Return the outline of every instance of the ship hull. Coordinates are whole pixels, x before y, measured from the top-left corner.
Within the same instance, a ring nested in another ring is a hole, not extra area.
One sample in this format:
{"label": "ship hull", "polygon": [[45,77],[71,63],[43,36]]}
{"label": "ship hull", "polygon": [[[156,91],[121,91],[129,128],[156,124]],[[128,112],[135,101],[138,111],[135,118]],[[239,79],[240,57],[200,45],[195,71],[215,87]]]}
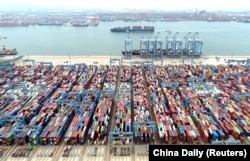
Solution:
{"label": "ship hull", "polygon": [[154,27],[152,26],[126,26],[124,27],[116,27],[109,30],[112,32],[154,32]]}
{"label": "ship hull", "polygon": [[[178,53],[174,54],[170,52],[166,52],[165,48],[163,51],[162,49],[162,54],[154,54],[153,51],[150,51],[149,54],[143,54],[141,55],[141,54],[140,50],[135,50],[137,49],[133,50],[132,49],[132,56],[159,56],[164,55],[162,56],[171,57],[179,57],[183,56],[192,57],[199,57],[203,54],[189,54],[182,52],[184,53]],[[129,50],[127,53],[124,51],[122,51],[122,55],[128,55],[131,53]]]}

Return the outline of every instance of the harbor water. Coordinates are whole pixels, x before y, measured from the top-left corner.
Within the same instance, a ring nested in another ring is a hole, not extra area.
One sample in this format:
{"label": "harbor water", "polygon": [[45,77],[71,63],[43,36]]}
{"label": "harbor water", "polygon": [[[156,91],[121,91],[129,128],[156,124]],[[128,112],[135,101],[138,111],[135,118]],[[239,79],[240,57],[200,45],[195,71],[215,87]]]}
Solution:
{"label": "harbor water", "polygon": [[157,36],[165,40],[167,35],[167,31],[172,31],[171,37],[177,32],[179,32],[178,38],[182,39],[184,44],[184,36],[189,32],[194,33],[199,31],[199,36],[203,41],[203,55],[230,55],[234,56],[239,55],[250,55],[249,45],[250,47],[250,23],[228,22],[216,22],[194,21],[160,22],[162,21],[153,22],[143,21],[134,22],[115,21],[111,22],[100,22],[98,26],[78,27],[66,26],[68,25],[60,26],[39,26],[17,27],[0,27],[0,35],[9,38],[0,42],[0,46],[5,45],[6,48],[16,48],[19,55],[85,55],[121,55],[121,51],[124,50],[124,40],[128,37],[128,33],[114,33],[109,30],[113,27],[121,26],[144,25],[151,25],[155,27],[155,33],[130,33],[133,43],[133,49],[139,49],[139,43],[142,36],[146,38]]}

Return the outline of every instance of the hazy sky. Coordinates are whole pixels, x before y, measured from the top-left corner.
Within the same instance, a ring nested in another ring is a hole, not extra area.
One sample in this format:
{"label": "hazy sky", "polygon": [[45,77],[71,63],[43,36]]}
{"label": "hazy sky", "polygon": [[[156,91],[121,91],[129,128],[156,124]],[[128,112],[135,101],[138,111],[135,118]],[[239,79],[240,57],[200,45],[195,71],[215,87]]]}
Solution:
{"label": "hazy sky", "polygon": [[184,10],[188,9],[195,10],[195,8],[199,9],[199,10],[203,9],[210,10],[228,10],[235,11],[246,10],[250,10],[250,0],[0,0],[0,6],[2,9],[2,6],[11,8],[12,7],[18,7],[18,5],[22,6],[29,5],[35,5],[45,7],[56,7],[83,8],[97,8],[110,9],[108,8],[117,9],[121,8],[140,9],[154,9],[167,10],[165,11],[172,10]]}

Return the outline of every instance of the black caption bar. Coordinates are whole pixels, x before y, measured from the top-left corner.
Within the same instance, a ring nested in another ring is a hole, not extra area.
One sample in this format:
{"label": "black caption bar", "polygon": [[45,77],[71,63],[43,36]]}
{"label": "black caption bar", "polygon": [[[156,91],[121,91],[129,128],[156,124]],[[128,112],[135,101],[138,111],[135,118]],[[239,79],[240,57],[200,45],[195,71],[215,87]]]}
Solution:
{"label": "black caption bar", "polygon": [[149,148],[149,161],[164,161],[168,160],[173,161],[179,161],[185,159],[189,159],[193,161],[211,160],[214,161],[218,160],[223,161],[228,160],[245,161],[249,161],[250,159],[250,145],[150,145]]}

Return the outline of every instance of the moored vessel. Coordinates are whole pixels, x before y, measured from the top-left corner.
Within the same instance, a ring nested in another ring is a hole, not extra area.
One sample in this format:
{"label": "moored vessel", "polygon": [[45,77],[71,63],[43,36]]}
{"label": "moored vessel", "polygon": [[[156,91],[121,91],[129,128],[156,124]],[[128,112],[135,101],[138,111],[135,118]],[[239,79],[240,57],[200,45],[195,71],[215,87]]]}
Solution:
{"label": "moored vessel", "polygon": [[143,26],[131,26],[119,27],[115,27],[110,29],[112,33],[113,32],[154,32],[154,26],[145,26],[141,25]]}

